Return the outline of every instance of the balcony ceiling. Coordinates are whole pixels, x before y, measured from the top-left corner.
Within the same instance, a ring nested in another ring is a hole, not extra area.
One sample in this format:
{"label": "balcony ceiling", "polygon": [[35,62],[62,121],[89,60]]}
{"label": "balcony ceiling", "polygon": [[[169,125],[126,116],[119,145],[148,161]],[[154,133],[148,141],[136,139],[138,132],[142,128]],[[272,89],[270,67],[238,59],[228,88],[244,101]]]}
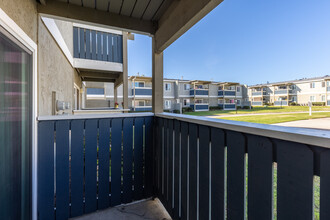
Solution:
{"label": "balcony ceiling", "polygon": [[161,52],[188,30],[224,0],[36,0],[38,3],[38,12],[43,16],[66,20],[98,26],[154,36],[155,42],[155,52]]}

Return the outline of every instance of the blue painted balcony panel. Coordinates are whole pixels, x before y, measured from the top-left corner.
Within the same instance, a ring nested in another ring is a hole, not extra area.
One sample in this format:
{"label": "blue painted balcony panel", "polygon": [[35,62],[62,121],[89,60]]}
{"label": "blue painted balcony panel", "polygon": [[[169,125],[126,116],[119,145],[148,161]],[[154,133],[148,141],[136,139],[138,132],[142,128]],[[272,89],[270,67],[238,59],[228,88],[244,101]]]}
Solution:
{"label": "blue painted balcony panel", "polygon": [[275,95],[286,94],[289,92],[286,90],[275,90]]}
{"label": "blue painted balcony panel", "polygon": [[[146,88],[135,88],[135,95],[146,96],[152,96],[152,89]],[[134,96],[134,89],[132,89],[132,93]]]}
{"label": "blue painted balcony panel", "polygon": [[228,91],[224,90],[226,91],[219,90],[218,92],[218,96],[236,96],[236,91]]}
{"label": "blue painted balcony panel", "polygon": [[209,110],[209,105],[207,104],[195,104],[197,105],[191,104],[190,106],[193,110],[198,111],[205,110]]}
{"label": "blue painted balcony panel", "polygon": [[196,95],[197,96],[208,96],[209,92],[208,90],[197,90],[199,89],[195,90],[191,89],[193,90],[190,90],[190,95],[192,96]]}
{"label": "blue painted balcony panel", "polygon": [[252,101],[252,106],[262,106],[263,103],[260,101],[254,101],[253,103]]}
{"label": "blue painted balcony panel", "polygon": [[262,92],[260,91],[256,92],[252,92],[252,96],[261,96],[262,94]]}
{"label": "blue painted balcony panel", "polygon": [[152,111],[152,107],[148,106],[144,106],[146,107],[138,107],[134,108],[133,106],[132,111],[141,111],[139,112],[144,111]]}
{"label": "blue painted balcony panel", "polygon": [[288,105],[288,102],[285,100],[281,101],[276,101],[274,102],[274,106],[284,106]]}

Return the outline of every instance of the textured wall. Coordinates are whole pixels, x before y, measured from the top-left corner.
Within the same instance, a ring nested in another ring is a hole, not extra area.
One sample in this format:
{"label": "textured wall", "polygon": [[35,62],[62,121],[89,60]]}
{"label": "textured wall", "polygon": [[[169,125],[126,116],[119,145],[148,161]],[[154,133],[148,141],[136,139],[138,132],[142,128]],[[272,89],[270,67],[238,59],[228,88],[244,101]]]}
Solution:
{"label": "textured wall", "polygon": [[52,91],[56,92],[58,100],[63,101],[70,102],[71,108],[64,112],[71,114],[74,100],[73,91],[73,86],[75,81],[80,88],[81,83],[76,71],[73,68],[66,58],[57,44],[41,20],[39,18],[38,33],[38,63],[39,75],[38,79],[39,87],[39,115],[51,115],[52,109]]}
{"label": "textured wall", "polygon": [[13,19],[16,24],[35,42],[37,42],[38,19],[37,16],[37,4],[35,0],[0,0],[0,8],[12,19]]}

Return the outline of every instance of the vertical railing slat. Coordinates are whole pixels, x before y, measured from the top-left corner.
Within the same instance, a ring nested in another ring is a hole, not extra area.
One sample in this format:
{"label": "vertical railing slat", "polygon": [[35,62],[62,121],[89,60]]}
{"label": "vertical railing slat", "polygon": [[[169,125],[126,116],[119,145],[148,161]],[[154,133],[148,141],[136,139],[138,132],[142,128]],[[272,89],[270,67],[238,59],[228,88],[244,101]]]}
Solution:
{"label": "vertical railing slat", "polygon": [[113,62],[118,62],[118,51],[117,53],[118,49],[118,44],[117,35],[113,35],[113,52],[112,50],[113,54]]}
{"label": "vertical railing slat", "polygon": [[78,29],[79,28],[75,27],[73,29],[73,36],[74,52],[74,58],[79,58],[79,44],[78,33]]}
{"label": "vertical railing slat", "polygon": [[123,121],[123,203],[128,203],[132,201],[132,194],[133,196],[132,187],[132,173],[133,153],[133,118],[125,118]]}
{"label": "vertical railing slat", "polygon": [[101,42],[102,36],[102,32],[98,32],[96,33],[97,41],[97,46],[96,44],[97,48],[97,60],[101,61],[102,59],[102,47]]}
{"label": "vertical railing slat", "polygon": [[83,189],[84,185],[84,141],[84,120],[73,120],[71,123],[71,217],[76,217],[82,215],[84,211],[84,207],[83,200],[84,193]]}
{"label": "vertical railing slat", "polygon": [[65,220],[69,218],[69,210],[70,212],[69,203],[69,146],[69,121],[57,121],[56,124],[56,220]]}
{"label": "vertical railing slat", "polygon": [[55,219],[54,204],[54,121],[46,121],[44,122],[39,122],[38,129],[38,191],[38,215],[40,220]]}
{"label": "vertical railing slat", "polygon": [[248,204],[248,213],[249,219],[257,219],[272,220],[272,201],[273,171],[273,149],[272,144],[267,138],[250,135],[248,137]]}
{"label": "vertical railing slat", "polygon": [[113,39],[113,35],[109,33],[108,36],[108,45],[107,43],[108,49],[108,61],[113,62],[113,45],[112,43]]}
{"label": "vertical railing slat", "polygon": [[320,219],[323,220],[330,219],[330,150],[325,150],[327,151],[322,152],[320,158]]}
{"label": "vertical railing slat", "polygon": [[92,51],[92,59],[95,60],[97,59],[96,48],[97,44],[96,46],[96,31],[94,30],[91,31],[92,41],[92,45],[91,43]]}
{"label": "vertical railing slat", "polygon": [[189,176],[189,220],[193,220],[197,219],[197,169],[197,146],[198,128],[196,124],[189,124]]}
{"label": "vertical railing slat", "polygon": [[108,49],[107,45],[107,41],[108,43],[107,38],[107,33],[102,32],[104,33],[102,33],[103,41],[103,61],[107,61],[107,47]]}
{"label": "vertical railing slat", "polygon": [[209,219],[209,205],[210,207],[209,200],[209,186],[210,178],[209,180],[210,160],[210,154],[209,156],[210,148],[210,131],[209,127],[200,125],[202,126],[199,126],[199,181],[199,219]]}
{"label": "vertical railing slat", "polygon": [[173,205],[172,201],[173,195],[173,157],[174,150],[173,141],[173,120],[169,120],[168,123],[168,164],[168,204],[168,213],[171,215],[173,215]]}
{"label": "vertical railing slat", "polygon": [[139,200],[143,198],[143,153],[144,155],[143,148],[143,130],[144,118],[135,118],[134,125],[134,200]]}
{"label": "vertical railing slat", "polygon": [[188,128],[188,123],[184,122],[181,122],[181,219],[183,220],[187,220],[188,218],[188,202],[187,198],[188,192],[188,186],[187,188],[188,182],[188,165],[187,167],[188,159],[188,132],[189,126]]}
{"label": "vertical railing slat", "polygon": [[237,220],[235,219],[244,220],[244,204],[245,198],[244,194],[245,190],[244,191],[245,183],[245,158],[244,160],[245,154],[245,140],[244,136],[240,133],[229,131],[227,131],[227,138],[226,136],[227,144],[227,216],[229,220]]}
{"label": "vertical railing slat", "polygon": [[176,120],[174,122],[174,132],[175,136],[174,139],[175,143],[174,148],[174,187],[174,205],[173,218],[175,219],[179,219],[179,205],[180,207],[179,200],[179,196],[180,178],[180,150],[181,152],[180,143],[180,122]]}
{"label": "vertical railing slat", "polygon": [[154,165],[155,160],[154,155],[153,137],[154,133],[155,135],[157,133],[153,131],[153,117],[146,117],[145,120],[145,176],[144,180],[145,186],[145,197],[148,197],[147,198],[152,196],[154,192],[153,190],[154,184],[154,179],[153,175],[155,174],[154,171],[155,168]]}
{"label": "vertical railing slat", "polygon": [[83,58],[87,57],[85,55],[85,35],[84,28],[80,28],[79,31],[80,29],[79,33],[80,37],[80,45],[79,58]]}
{"label": "vertical railing slat", "polygon": [[115,206],[121,204],[121,157],[122,131],[122,119],[120,118],[115,118],[117,119],[112,119],[111,132],[111,206]]}
{"label": "vertical railing slat", "polygon": [[86,36],[86,43],[85,41],[86,47],[86,59],[90,59],[92,58],[91,51],[91,41],[90,30],[88,29],[86,29],[86,34],[85,32]]}
{"label": "vertical railing slat", "polygon": [[163,198],[164,198],[162,202],[163,202],[164,207],[168,210],[169,205],[168,198],[168,174],[169,174],[168,170],[168,166],[169,156],[168,158],[169,152],[169,134],[168,119],[165,119],[164,122],[164,142],[163,151],[164,155],[163,168],[163,177],[164,175],[163,184],[164,182],[163,191]]}
{"label": "vertical railing slat", "polygon": [[89,213],[93,212],[97,210],[97,202],[96,198],[97,194],[97,182],[96,184],[97,176],[97,140],[98,124],[98,120],[86,120],[85,125],[85,213]]}
{"label": "vertical railing slat", "polygon": [[225,166],[224,168],[225,163],[224,159],[225,137],[224,133],[221,129],[211,128],[211,219],[217,219],[224,220],[224,200],[225,196],[224,189],[224,174]]}
{"label": "vertical railing slat", "polygon": [[108,119],[102,119],[100,120],[99,121],[99,143],[98,160],[99,158],[98,167],[98,209],[104,209],[109,207],[110,206],[109,189],[109,166],[110,160],[109,162],[110,150],[110,120]]}
{"label": "vertical railing slat", "polygon": [[163,164],[162,157],[163,157],[162,154],[163,137],[163,119],[159,118],[157,118],[157,130],[156,147],[157,145],[156,151],[156,155],[157,161],[156,159],[157,166],[156,179],[157,179],[156,183],[157,187],[157,195],[161,200],[162,198],[162,175],[163,175],[162,170],[162,162]]}
{"label": "vertical railing slat", "polygon": [[123,37],[122,35],[118,35],[118,61],[119,63],[123,63]]}
{"label": "vertical railing slat", "polygon": [[277,218],[281,220],[290,219],[296,219],[303,220],[312,219],[313,211],[313,153],[306,145],[285,141],[276,140],[277,154],[277,205]]}

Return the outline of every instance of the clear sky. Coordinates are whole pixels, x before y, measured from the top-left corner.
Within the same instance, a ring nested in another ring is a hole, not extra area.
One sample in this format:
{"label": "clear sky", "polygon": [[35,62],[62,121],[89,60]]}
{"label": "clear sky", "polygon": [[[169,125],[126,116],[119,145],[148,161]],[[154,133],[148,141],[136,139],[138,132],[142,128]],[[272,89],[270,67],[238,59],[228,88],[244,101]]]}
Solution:
{"label": "clear sky", "polygon": [[[300,0],[226,0],[164,51],[164,78],[179,78],[223,81],[235,81],[249,85],[253,84],[297,79],[307,77],[330,75],[330,0],[318,0],[314,1]],[[135,40],[128,43],[129,75],[139,73],[151,77],[151,38],[140,35],[135,35]]]}

